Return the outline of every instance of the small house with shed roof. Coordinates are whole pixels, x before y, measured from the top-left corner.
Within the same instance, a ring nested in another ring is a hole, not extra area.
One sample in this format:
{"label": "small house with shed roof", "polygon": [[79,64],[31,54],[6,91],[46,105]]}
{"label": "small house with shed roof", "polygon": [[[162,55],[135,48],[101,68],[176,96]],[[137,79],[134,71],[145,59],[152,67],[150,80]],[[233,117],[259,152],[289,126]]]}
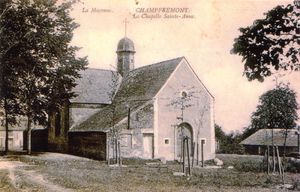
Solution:
{"label": "small house with shed roof", "polygon": [[78,96],[73,99],[55,116],[51,118],[48,140],[50,148],[57,151],[64,151],[75,154],[100,159],[105,159],[113,157],[115,142],[120,143],[121,157],[158,158],[163,158],[167,160],[178,160],[182,155],[182,139],[187,136],[189,149],[195,152],[203,150],[205,160],[215,158],[214,107],[214,99],[185,58],[181,57],[134,69],[134,57],[135,51],[133,42],[127,36],[119,41],[117,48],[117,71],[93,69],[88,69],[82,72],[82,76],[74,90]]}
{"label": "small house with shed roof", "polygon": [[[283,129],[275,128],[273,129],[261,129],[251,135],[240,143],[240,144],[244,146],[245,150],[246,153],[256,155],[264,155],[267,146],[278,146],[279,152],[281,154],[283,154],[284,148],[284,143],[286,146],[286,154],[298,151],[298,130],[296,129],[287,129],[289,130]],[[285,136],[287,132],[286,142],[285,140]]]}

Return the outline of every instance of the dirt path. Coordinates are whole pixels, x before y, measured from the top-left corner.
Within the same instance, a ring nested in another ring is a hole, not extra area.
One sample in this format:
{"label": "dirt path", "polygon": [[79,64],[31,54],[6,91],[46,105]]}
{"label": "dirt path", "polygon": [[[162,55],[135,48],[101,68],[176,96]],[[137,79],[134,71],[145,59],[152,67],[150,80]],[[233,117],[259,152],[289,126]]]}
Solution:
{"label": "dirt path", "polygon": [[5,170],[8,172],[8,176],[10,181],[10,183],[14,188],[17,191],[31,191],[32,188],[36,188],[40,190],[37,191],[61,192],[62,191],[66,192],[73,191],[73,190],[65,188],[61,186],[48,181],[46,175],[44,175],[33,170],[26,170],[27,167],[32,166],[27,164],[16,161],[10,161],[9,159],[5,159],[1,158],[0,161],[0,172],[1,170]]}

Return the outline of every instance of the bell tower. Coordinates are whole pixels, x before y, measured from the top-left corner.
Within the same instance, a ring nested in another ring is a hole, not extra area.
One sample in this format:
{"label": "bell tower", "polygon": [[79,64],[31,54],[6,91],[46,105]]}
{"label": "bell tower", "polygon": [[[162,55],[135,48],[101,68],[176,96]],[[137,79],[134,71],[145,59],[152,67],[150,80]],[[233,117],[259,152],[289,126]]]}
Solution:
{"label": "bell tower", "polygon": [[135,51],[134,44],[132,40],[126,37],[127,33],[127,26],[128,20],[126,19],[124,20],[125,26],[125,37],[123,38],[119,41],[116,53],[117,53],[117,70],[119,74],[123,77],[125,77],[130,71],[134,69],[134,57]]}
{"label": "bell tower", "polygon": [[134,58],[135,50],[133,41],[126,37],[124,37],[119,41],[116,53],[117,53],[117,70],[119,74],[123,77],[125,77],[129,71],[133,70],[134,68]]}

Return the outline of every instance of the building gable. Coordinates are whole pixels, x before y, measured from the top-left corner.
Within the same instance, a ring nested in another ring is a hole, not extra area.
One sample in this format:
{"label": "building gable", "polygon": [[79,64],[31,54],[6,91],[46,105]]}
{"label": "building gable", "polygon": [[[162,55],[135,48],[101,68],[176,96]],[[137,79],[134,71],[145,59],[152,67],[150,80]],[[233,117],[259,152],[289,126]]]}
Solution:
{"label": "building gable", "polygon": [[155,116],[154,121],[154,143],[155,155],[166,154],[166,158],[171,159],[177,159],[179,154],[180,139],[179,139],[178,134],[180,134],[180,125],[186,125],[190,128],[192,140],[199,143],[203,139],[206,143],[205,150],[206,158],[213,158],[215,149],[214,116],[213,108],[214,102],[214,98],[200,80],[186,60],[187,59],[182,59],[180,63],[176,68],[156,95],[154,109]]}
{"label": "building gable", "polygon": [[[172,80],[180,78],[181,74],[185,73],[185,79],[183,75],[180,80],[181,81],[183,82],[182,84],[187,84],[185,85],[188,89],[188,85],[192,82],[189,82],[189,80],[193,79],[194,83],[200,85],[203,89],[203,90],[210,98],[214,99],[213,95],[210,92],[200,79],[191,66],[188,62],[185,57],[181,57],[183,58],[177,66],[176,68],[173,72],[169,77],[165,83],[157,93],[155,96],[155,97],[159,97],[159,95],[163,92],[164,88],[166,88]],[[176,72],[181,69],[179,68],[183,68],[180,72]],[[184,82],[185,80],[187,82],[185,83]],[[196,80],[197,82],[194,81]],[[175,76],[177,77],[174,77]]]}

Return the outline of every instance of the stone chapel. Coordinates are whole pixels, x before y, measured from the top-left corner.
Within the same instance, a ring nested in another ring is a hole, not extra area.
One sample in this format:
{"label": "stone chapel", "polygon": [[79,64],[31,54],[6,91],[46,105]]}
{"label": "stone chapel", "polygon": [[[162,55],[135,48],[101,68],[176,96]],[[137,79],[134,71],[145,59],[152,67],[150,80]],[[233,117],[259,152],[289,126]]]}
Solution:
{"label": "stone chapel", "polygon": [[132,39],[125,37],[118,42],[116,53],[117,57],[117,71],[90,68],[81,72],[81,77],[77,82],[77,86],[73,89],[77,96],[69,101],[61,111],[51,118],[51,125],[48,132],[48,148],[53,151],[64,152],[104,160],[110,158],[114,155],[114,142],[120,142],[121,157],[135,157],[148,159],[161,158],[168,160],[178,160],[182,154],[182,138],[185,136],[189,138],[189,146],[198,155],[202,146],[205,160],[215,158],[214,107],[214,98],[197,75],[185,57],[180,57],[141,67],[135,69],[135,48]]}

